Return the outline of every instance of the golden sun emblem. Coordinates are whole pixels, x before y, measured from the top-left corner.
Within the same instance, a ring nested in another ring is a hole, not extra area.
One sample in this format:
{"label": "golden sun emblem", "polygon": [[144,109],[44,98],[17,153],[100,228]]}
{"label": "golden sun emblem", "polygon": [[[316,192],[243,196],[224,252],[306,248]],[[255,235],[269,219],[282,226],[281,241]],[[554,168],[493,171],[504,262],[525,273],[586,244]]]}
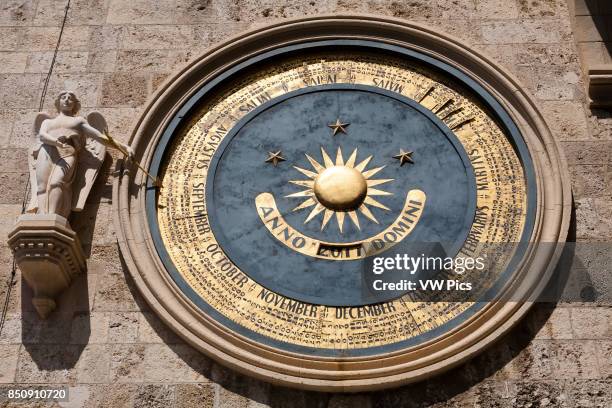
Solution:
{"label": "golden sun emblem", "polygon": [[306,180],[290,180],[291,183],[308,189],[287,195],[290,198],[306,198],[303,202],[292,210],[299,211],[307,208],[314,207],[305,219],[304,224],[308,223],[320,213],[323,212],[321,231],[325,228],[334,213],[341,233],[343,230],[344,219],[347,214],[356,227],[360,229],[358,210],[367,218],[378,224],[377,220],[367,205],[389,211],[387,207],[373,198],[373,196],[383,196],[393,194],[373,187],[395,180],[393,179],[370,179],[386,166],[364,170],[373,157],[371,155],[356,165],[357,149],[355,149],[345,162],[340,148],[338,148],[335,164],[322,146],[321,149],[323,164],[322,165],[306,153],[305,155],[315,171],[292,166],[310,179]]}

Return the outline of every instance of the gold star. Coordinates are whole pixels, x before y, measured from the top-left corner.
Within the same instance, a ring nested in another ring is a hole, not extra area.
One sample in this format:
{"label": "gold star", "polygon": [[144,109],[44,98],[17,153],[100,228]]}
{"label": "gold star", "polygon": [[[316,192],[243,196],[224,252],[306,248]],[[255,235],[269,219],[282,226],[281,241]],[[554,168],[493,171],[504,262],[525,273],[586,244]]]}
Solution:
{"label": "gold star", "polygon": [[276,151],[278,152],[268,152],[268,158],[264,161],[270,163],[271,163],[276,167],[279,162],[283,161],[287,160],[286,159],[282,157],[282,152],[280,151]]}
{"label": "gold star", "polygon": [[334,136],[339,132],[341,132],[347,134],[346,128],[351,124],[349,123],[342,123],[339,118],[338,118],[335,123],[327,125],[329,127],[334,130],[333,131],[333,136]]}
{"label": "gold star", "polygon": [[411,151],[405,151],[402,149],[400,149],[400,154],[393,156],[393,158],[398,159],[400,162],[400,166],[402,166],[406,163],[414,163],[412,156],[413,152]]}

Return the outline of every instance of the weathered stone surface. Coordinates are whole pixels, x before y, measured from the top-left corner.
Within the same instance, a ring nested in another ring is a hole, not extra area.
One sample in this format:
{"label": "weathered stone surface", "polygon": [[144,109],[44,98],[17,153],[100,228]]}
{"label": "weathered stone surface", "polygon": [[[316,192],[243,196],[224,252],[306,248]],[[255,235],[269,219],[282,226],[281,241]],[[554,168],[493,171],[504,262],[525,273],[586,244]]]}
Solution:
{"label": "weathered stone surface", "polygon": [[138,342],[143,343],[155,343],[178,344],[184,343],[183,342],[178,335],[162,322],[156,314],[149,312],[140,314],[138,337]]}
{"label": "weathered stone surface", "polygon": [[0,25],[6,26],[23,25],[31,24],[36,10],[36,1],[32,0],[10,0],[2,3],[0,7]]}
{"label": "weathered stone surface", "polygon": [[18,344],[0,344],[0,383],[11,383],[15,381],[15,376],[17,368],[17,362],[19,354],[19,350],[21,346]]}
{"label": "weathered stone surface", "polygon": [[139,74],[125,73],[104,74],[102,88],[101,105],[107,107],[132,107],[141,105],[146,101],[147,95],[147,80],[145,76]]}
{"label": "weathered stone surface", "polygon": [[78,361],[81,349],[77,346],[67,345],[30,345],[20,348],[16,380],[21,383],[47,383],[51,384],[60,383],[68,383],[76,381],[76,362]]}
{"label": "weathered stone surface", "polygon": [[137,388],[134,400],[134,408],[164,408],[172,405],[174,401],[174,387],[169,385],[142,385]]}
{"label": "weathered stone surface", "polygon": [[130,312],[123,312],[121,313],[110,313],[109,323],[108,340],[111,343],[132,343],[137,341],[139,328],[139,319],[140,313]]}
{"label": "weathered stone surface", "polygon": [[180,384],[175,386],[176,408],[189,408],[193,407],[210,408],[214,408],[215,391],[212,385],[208,384]]}
{"label": "weathered stone surface", "polygon": [[110,373],[112,382],[142,382],[144,378],[144,368],[145,346],[138,344],[118,344],[112,346]]}
{"label": "weathered stone surface", "polygon": [[85,347],[81,355],[77,367],[77,381],[80,383],[108,383],[110,379],[110,346],[103,344],[92,344]]}
{"label": "weathered stone surface", "polygon": [[184,344],[170,345],[160,344],[146,345],[144,362],[145,364],[145,381],[162,382],[204,382],[206,377],[204,375],[210,365],[210,361],[200,353],[189,346]]}

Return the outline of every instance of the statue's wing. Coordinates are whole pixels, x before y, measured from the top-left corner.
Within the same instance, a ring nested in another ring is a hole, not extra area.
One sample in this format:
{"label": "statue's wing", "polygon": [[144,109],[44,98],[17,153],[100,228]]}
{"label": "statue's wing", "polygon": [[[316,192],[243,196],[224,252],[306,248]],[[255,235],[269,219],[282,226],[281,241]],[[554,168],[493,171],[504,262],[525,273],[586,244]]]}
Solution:
{"label": "statue's wing", "polygon": [[51,119],[51,115],[45,112],[39,112],[35,117],[33,129],[36,139],[29,151],[28,160],[28,164],[30,176],[30,200],[28,205],[26,211],[35,213],[38,208],[37,186],[36,173],[36,162],[41,143],[37,136],[40,130],[42,124],[46,119]]}
{"label": "statue's wing", "polygon": [[[97,140],[90,137],[86,137],[85,142],[85,147],[79,152],[75,178],[73,186],[73,197],[72,210],[77,212],[83,210],[86,200],[93,185],[106,154],[106,146]],[[107,130],[107,123],[103,116],[98,112],[91,112],[87,117],[88,123],[99,131],[104,134]]]}

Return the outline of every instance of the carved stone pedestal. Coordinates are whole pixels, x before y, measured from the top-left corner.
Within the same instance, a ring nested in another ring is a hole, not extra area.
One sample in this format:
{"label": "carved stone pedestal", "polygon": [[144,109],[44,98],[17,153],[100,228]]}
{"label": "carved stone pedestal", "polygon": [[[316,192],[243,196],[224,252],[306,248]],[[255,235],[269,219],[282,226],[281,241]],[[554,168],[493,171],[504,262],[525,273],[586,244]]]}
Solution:
{"label": "carved stone pedestal", "polygon": [[32,302],[39,315],[45,319],[56,307],[56,298],[67,288],[78,274],[86,270],[85,257],[79,239],[65,218],[54,214],[25,214],[20,216],[13,231],[9,235],[9,244],[14,254],[17,263],[27,284],[33,289],[34,295]]}

